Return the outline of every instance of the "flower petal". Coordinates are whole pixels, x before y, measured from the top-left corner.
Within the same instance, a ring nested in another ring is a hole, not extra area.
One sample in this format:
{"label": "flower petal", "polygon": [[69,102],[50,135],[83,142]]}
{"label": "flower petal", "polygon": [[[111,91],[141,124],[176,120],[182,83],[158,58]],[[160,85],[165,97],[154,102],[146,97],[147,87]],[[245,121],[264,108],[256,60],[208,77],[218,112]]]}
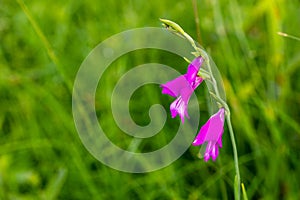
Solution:
{"label": "flower petal", "polygon": [[201,77],[197,76],[195,80],[191,85],[191,86],[194,90],[202,83],[203,79]]}
{"label": "flower petal", "polygon": [[224,108],[221,108],[219,111],[212,116],[210,118],[206,124],[201,128],[199,134],[202,135],[206,135],[204,141],[213,141],[217,142],[223,132],[224,120]]}
{"label": "flower petal", "polygon": [[186,110],[186,103],[183,101],[181,96],[180,96],[170,105],[170,109],[172,118],[175,118],[178,114],[180,117],[183,124],[184,122],[184,116],[186,115],[188,117]]}
{"label": "flower petal", "polygon": [[197,76],[199,70],[204,60],[201,56],[196,58],[189,64],[186,75],[186,77],[189,83],[192,84],[195,80]]}
{"label": "flower petal", "polygon": [[204,158],[205,161],[209,160],[210,156],[214,160],[216,159],[219,153],[218,147],[222,148],[222,138],[224,123],[224,117],[225,109],[221,108],[217,113],[210,117],[210,118],[201,128],[193,143],[191,143],[195,146],[201,145],[205,142],[207,142],[206,151],[205,149]]}
{"label": "flower petal", "polygon": [[198,146],[203,144],[206,140],[205,140],[207,136],[209,127],[210,127],[210,120],[209,120],[201,127],[200,131],[196,137],[193,143],[194,146]]}
{"label": "flower petal", "polygon": [[172,118],[176,117],[178,113],[181,119],[182,123],[184,123],[184,117],[185,115],[188,119],[189,117],[187,109],[188,103],[191,96],[193,92],[193,89],[190,87],[185,87],[187,88],[183,88],[180,92],[180,96],[170,105],[170,109]]}
{"label": "flower petal", "polygon": [[189,100],[191,95],[196,88],[200,85],[203,80],[201,77],[197,76],[199,70],[204,60],[202,57],[196,57],[189,65],[187,71],[187,73],[176,78],[164,84],[159,85],[161,86],[163,94],[167,94],[173,97],[177,97],[177,98],[170,106],[171,115],[173,118],[179,115],[183,124],[185,115],[189,118],[187,110]]}
{"label": "flower petal", "polygon": [[189,87],[190,84],[189,83],[184,75],[182,75],[164,84],[161,84],[160,87],[162,88],[162,92],[163,94],[167,94],[171,96],[176,97],[180,95],[180,90],[181,92],[182,88]]}

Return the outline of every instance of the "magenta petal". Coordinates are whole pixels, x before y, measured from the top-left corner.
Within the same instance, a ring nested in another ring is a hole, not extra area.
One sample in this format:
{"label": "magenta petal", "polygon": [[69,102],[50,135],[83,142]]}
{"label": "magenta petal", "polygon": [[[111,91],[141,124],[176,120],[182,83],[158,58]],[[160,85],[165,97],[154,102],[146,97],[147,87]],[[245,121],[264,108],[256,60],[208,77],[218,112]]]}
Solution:
{"label": "magenta petal", "polygon": [[164,84],[159,85],[161,86],[163,94],[167,94],[173,97],[177,97],[177,98],[170,106],[171,115],[174,119],[178,114],[180,117],[182,122],[184,122],[184,116],[185,116],[189,118],[187,110],[189,100],[191,95],[196,88],[200,85],[203,80],[201,77],[197,76],[199,70],[204,60],[202,57],[196,57],[189,65],[187,71],[187,73],[176,78]]}
{"label": "magenta petal", "polygon": [[195,80],[191,85],[191,86],[194,90],[202,83],[203,79],[202,78],[197,76]]}
{"label": "magenta petal", "polygon": [[203,144],[206,140],[205,140],[208,133],[208,129],[210,125],[210,120],[208,120],[206,124],[201,127],[200,131],[196,137],[193,143],[194,146],[198,146]]}
{"label": "magenta petal", "polygon": [[210,118],[201,128],[193,143],[194,147],[202,144],[207,141],[206,151],[205,149],[204,158],[205,161],[209,160],[210,156],[214,160],[216,159],[219,153],[218,147],[222,148],[222,138],[224,123],[224,119],[225,109],[221,108],[217,113],[210,117]]}
{"label": "magenta petal", "polygon": [[191,62],[189,66],[192,66],[196,68],[197,70],[197,72],[200,68],[204,60],[204,58],[200,56],[198,57],[197,57]]}
{"label": "magenta petal", "polygon": [[216,160],[217,157],[219,152],[217,144],[214,144],[210,152],[210,154],[213,160]]}
{"label": "magenta petal", "polygon": [[170,105],[170,109],[172,118],[175,118],[179,113],[179,115],[181,119],[182,123],[184,123],[184,116],[185,116],[189,117],[188,116],[186,109],[187,106],[185,102],[183,101],[181,96],[179,97]]}
{"label": "magenta petal", "polygon": [[204,157],[204,161],[207,162],[209,160],[210,156],[208,153],[205,153]]}
{"label": "magenta petal", "polygon": [[198,57],[196,58],[189,64],[186,75],[186,78],[191,85],[195,80],[197,76],[199,70],[204,60],[202,57]]}
{"label": "magenta petal", "polygon": [[176,97],[180,95],[180,90],[181,92],[182,88],[189,87],[189,83],[185,77],[186,76],[182,75],[164,84],[159,85],[162,87],[162,92],[163,94],[167,94],[171,96]]}
{"label": "magenta petal", "polygon": [[215,161],[219,153],[218,147],[217,144],[213,144],[213,142],[211,141],[209,142],[208,143],[206,147],[206,150],[204,154],[204,162],[205,160],[207,162],[211,156],[214,161]]}
{"label": "magenta petal", "polygon": [[[217,142],[217,143],[221,149],[222,147],[222,138],[221,136]],[[222,133],[223,135],[223,132]]]}
{"label": "magenta petal", "polygon": [[172,118],[176,117],[178,113],[179,117],[180,116],[182,123],[184,123],[184,117],[185,115],[188,119],[189,118],[187,108],[188,103],[191,96],[193,92],[193,89],[189,87],[188,87],[181,89],[181,95],[170,105],[170,109]]}
{"label": "magenta petal", "polygon": [[176,78],[164,84],[161,84],[163,94],[167,94],[174,97],[178,97],[180,94],[181,89],[189,86],[195,89],[198,87],[203,80],[203,79],[197,76],[199,70],[204,60],[202,57],[197,57],[190,63],[187,69],[187,73]]}

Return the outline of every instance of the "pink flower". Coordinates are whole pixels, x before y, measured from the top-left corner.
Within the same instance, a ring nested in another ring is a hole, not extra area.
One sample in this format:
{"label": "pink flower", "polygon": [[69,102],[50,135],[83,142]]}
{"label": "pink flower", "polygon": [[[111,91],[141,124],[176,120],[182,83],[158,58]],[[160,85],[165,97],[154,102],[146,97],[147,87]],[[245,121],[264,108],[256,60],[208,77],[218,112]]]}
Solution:
{"label": "pink flower", "polygon": [[220,108],[219,111],[212,116],[210,118],[201,128],[193,143],[194,146],[203,145],[206,141],[206,149],[204,155],[204,160],[207,161],[212,157],[213,160],[215,160],[219,153],[218,147],[222,148],[222,138],[224,123],[225,115],[224,117],[225,112],[225,108]]}
{"label": "pink flower", "polygon": [[199,70],[204,60],[201,56],[196,58],[189,64],[187,71],[187,73],[176,78],[166,83],[161,85],[163,94],[167,94],[173,97],[177,97],[177,99],[170,105],[170,109],[172,118],[176,117],[179,113],[182,123],[184,123],[184,116],[188,117],[189,118],[187,110],[187,106],[190,98],[194,90],[200,85],[203,80],[201,77],[197,76]]}

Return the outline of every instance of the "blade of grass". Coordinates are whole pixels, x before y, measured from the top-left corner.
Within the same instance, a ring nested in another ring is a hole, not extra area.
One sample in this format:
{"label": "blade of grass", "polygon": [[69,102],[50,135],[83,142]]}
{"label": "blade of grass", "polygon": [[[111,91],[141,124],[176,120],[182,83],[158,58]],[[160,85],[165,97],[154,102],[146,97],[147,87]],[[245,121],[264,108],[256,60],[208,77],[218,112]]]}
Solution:
{"label": "blade of grass", "polygon": [[67,169],[63,168],[61,168],[56,175],[50,182],[47,187],[46,191],[45,192],[45,197],[50,200],[53,199],[57,199],[58,195],[62,188],[67,176]]}
{"label": "blade of grass", "polygon": [[286,33],[281,32],[277,32],[278,35],[289,38],[299,41],[300,41],[300,38]]}
{"label": "blade of grass", "polygon": [[23,0],[17,0],[17,2],[25,14],[28,19],[34,30],[37,34],[39,39],[40,39],[46,50],[48,55],[52,61],[55,65],[57,70],[63,78],[63,79],[67,86],[70,92],[71,90],[71,84],[66,77],[61,67],[60,68],[60,63],[49,41],[43,32],[34,18],[30,11],[25,4]]}
{"label": "blade of grass", "polygon": [[244,200],[248,200],[248,199],[245,187],[243,183],[241,183],[242,190],[243,198]]}

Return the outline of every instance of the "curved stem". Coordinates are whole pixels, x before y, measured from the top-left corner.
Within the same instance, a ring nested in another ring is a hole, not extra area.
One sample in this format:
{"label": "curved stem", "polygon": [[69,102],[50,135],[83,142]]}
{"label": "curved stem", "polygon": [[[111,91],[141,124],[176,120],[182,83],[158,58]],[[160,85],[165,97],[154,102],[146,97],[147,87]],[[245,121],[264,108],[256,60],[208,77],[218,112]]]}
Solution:
{"label": "curved stem", "polygon": [[[208,71],[210,75],[212,81],[213,89],[215,93],[209,93],[219,102],[219,104],[220,102],[227,112],[226,116],[226,120],[228,127],[230,135],[233,151],[234,161],[236,174],[238,191],[237,196],[235,196],[235,198],[236,200],[240,200],[240,185],[241,187],[240,179],[239,164],[238,159],[238,155],[237,150],[236,143],[232,126],[230,116],[230,110],[227,104],[220,96],[219,89],[218,91],[217,83],[213,75],[210,65],[209,60],[206,60],[207,62]],[[209,59],[207,55],[206,54],[206,58]]]}
{"label": "curved stem", "polygon": [[218,89],[217,84],[213,75],[210,67],[208,63],[208,68],[211,76],[215,93],[216,94],[211,93],[212,96],[216,98],[218,102],[219,102],[224,106],[226,111],[227,111],[226,116],[226,120],[228,127],[230,135],[232,145],[233,149],[233,153],[234,159],[235,168],[237,180],[238,193],[235,197],[236,200],[240,200],[240,175],[239,168],[238,155],[237,150],[236,143],[232,126],[230,116],[230,110],[227,104],[224,100],[221,99]]}

